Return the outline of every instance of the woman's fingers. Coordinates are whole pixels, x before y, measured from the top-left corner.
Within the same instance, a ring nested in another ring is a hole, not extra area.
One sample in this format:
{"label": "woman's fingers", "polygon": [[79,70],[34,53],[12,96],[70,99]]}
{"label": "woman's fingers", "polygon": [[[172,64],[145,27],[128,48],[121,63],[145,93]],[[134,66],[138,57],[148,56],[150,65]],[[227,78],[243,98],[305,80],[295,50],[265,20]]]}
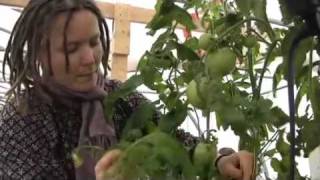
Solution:
{"label": "woman's fingers", "polygon": [[108,152],[98,161],[98,162],[95,167],[95,172],[97,180],[101,180],[103,177],[105,172],[117,161],[120,156],[121,152],[120,150],[112,150]]}
{"label": "woman's fingers", "polygon": [[252,175],[254,171],[254,159],[253,154],[247,151],[239,151],[241,152],[231,154],[231,155],[223,157],[219,160],[218,165],[219,171],[224,177],[233,179],[238,180],[250,180],[252,179]]}
{"label": "woman's fingers", "polygon": [[239,170],[239,158],[237,154],[237,153],[230,154],[232,155],[222,157],[219,161],[218,164],[219,171],[223,177],[230,179],[241,180],[242,176],[242,172],[240,168]]}
{"label": "woman's fingers", "polygon": [[242,171],[243,175],[243,180],[251,180],[254,170],[254,159],[253,154],[247,151],[240,151],[238,154],[240,163],[240,167]]}
{"label": "woman's fingers", "polygon": [[232,164],[229,164],[224,167],[225,172],[226,172],[224,176],[229,179],[240,180],[242,180],[242,171]]}

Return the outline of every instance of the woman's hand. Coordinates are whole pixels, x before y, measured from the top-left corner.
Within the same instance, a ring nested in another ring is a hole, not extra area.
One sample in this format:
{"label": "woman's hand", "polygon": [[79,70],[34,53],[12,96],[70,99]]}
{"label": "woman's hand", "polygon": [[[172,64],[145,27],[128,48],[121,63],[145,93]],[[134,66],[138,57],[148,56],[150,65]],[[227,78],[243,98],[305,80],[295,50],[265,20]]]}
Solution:
{"label": "woman's hand", "polygon": [[116,149],[117,150],[112,150],[107,152],[98,162],[95,167],[95,170],[96,180],[104,180],[104,176],[106,172],[110,171],[111,168],[119,158],[121,154],[121,151]]}
{"label": "woman's hand", "polygon": [[253,154],[247,151],[239,151],[227,156],[225,156],[218,160],[217,167],[221,175],[225,178],[235,180],[251,180],[253,175],[254,169],[253,171],[254,165],[254,158]]}

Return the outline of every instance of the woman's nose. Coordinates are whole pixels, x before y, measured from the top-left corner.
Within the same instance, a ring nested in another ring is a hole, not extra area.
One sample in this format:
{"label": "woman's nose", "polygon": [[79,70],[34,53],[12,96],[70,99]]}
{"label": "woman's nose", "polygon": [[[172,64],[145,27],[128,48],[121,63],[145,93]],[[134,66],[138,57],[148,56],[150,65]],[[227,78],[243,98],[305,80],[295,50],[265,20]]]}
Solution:
{"label": "woman's nose", "polygon": [[84,48],[81,56],[82,64],[85,65],[91,64],[95,63],[95,60],[94,49],[90,48],[91,47],[87,47],[85,48]]}

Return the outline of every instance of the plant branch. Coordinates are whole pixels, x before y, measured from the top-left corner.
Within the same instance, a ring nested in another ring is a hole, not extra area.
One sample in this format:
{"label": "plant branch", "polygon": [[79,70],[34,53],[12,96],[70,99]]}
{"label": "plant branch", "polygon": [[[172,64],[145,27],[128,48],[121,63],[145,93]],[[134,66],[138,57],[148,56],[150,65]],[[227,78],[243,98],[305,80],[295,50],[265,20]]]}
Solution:
{"label": "plant branch", "polygon": [[[217,40],[218,42],[222,40],[224,37],[225,36],[231,32],[233,30],[239,26],[247,22],[255,21],[262,24],[268,28],[269,29],[270,29],[269,24],[266,22],[258,18],[254,17],[249,17],[249,18],[242,20],[236,23],[230,27],[225,30],[227,31],[225,31],[221,34]],[[272,29],[271,30],[273,33]]]}
{"label": "plant branch", "polygon": [[[201,137],[202,132],[200,126],[198,117],[196,115],[197,119],[195,118],[194,117],[190,112],[189,110],[188,113],[187,111],[188,116],[191,120],[195,126],[198,132],[198,136]],[[195,108],[194,111],[196,111]]]}
{"label": "plant branch", "polygon": [[254,33],[259,39],[260,41],[265,43],[266,44],[270,46],[272,43],[269,42],[263,37],[255,30],[253,28],[249,28],[249,31]]}
{"label": "plant branch", "polygon": [[269,140],[262,146],[258,152],[258,155],[263,154],[262,151],[263,153],[264,149],[266,149],[270,144],[272,142],[277,138],[278,138],[279,130],[277,130]]}
{"label": "plant branch", "polygon": [[264,62],[262,71],[260,77],[258,84],[257,96],[259,97],[260,95],[261,88],[264,75],[265,71],[266,71],[267,67],[271,54],[273,50],[276,46],[278,41],[274,41],[270,46],[267,53],[266,58]]}
{"label": "plant branch", "polygon": [[248,69],[249,77],[250,77],[251,87],[254,99],[255,97],[256,99],[258,94],[257,93],[256,84],[256,80],[253,70],[253,60],[252,49],[249,49],[247,54],[248,60],[248,67],[249,65]]}
{"label": "plant branch", "polygon": [[209,141],[210,139],[210,131],[209,133],[210,125],[210,111],[209,111],[207,112],[206,113],[206,129],[207,133],[206,140]]}

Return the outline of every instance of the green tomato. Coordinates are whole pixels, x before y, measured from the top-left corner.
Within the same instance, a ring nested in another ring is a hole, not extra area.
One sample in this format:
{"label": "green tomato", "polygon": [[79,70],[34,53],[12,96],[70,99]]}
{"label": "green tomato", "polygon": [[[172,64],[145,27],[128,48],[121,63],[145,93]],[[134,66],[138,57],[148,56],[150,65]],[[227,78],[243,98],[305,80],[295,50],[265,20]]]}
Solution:
{"label": "green tomato", "polygon": [[199,92],[197,88],[198,85],[196,81],[194,80],[192,80],[188,85],[186,93],[187,97],[188,100],[190,104],[197,108],[203,109],[205,107],[205,103],[200,97]]}
{"label": "green tomato", "polygon": [[256,37],[252,35],[248,35],[250,36],[244,38],[244,42],[243,42],[246,47],[251,48],[255,46],[257,42]]}
{"label": "green tomato", "polygon": [[200,142],[196,147],[193,154],[193,163],[196,169],[198,175],[202,176],[206,176],[206,175],[212,168],[213,162],[216,156],[216,148],[214,144],[212,144]]}
{"label": "green tomato", "polygon": [[205,65],[208,72],[211,77],[220,77],[224,76],[228,74],[234,69],[236,61],[236,55],[231,49],[227,48],[222,48],[210,53],[207,56],[205,60]]}
{"label": "green tomato", "polygon": [[212,35],[207,33],[205,33],[201,35],[199,39],[199,43],[198,47],[201,49],[205,50],[208,49],[211,43],[211,41]]}

